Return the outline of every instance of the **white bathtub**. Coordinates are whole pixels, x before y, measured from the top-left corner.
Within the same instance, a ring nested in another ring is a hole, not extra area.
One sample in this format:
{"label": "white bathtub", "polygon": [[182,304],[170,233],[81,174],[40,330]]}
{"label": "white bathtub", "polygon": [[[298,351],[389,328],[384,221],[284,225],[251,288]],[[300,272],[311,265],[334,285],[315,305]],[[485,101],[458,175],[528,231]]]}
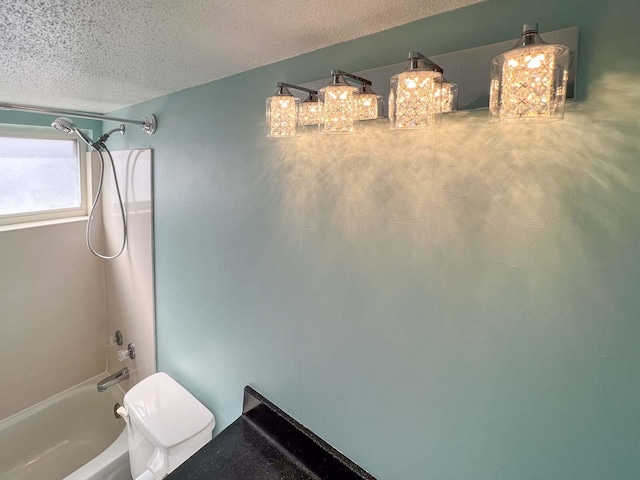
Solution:
{"label": "white bathtub", "polygon": [[123,419],[116,419],[113,414],[113,405],[117,402],[123,404],[123,391],[116,385],[101,393],[97,392],[96,382],[108,374],[103,374],[46,400],[0,422],[0,480],[130,480],[126,432]]}

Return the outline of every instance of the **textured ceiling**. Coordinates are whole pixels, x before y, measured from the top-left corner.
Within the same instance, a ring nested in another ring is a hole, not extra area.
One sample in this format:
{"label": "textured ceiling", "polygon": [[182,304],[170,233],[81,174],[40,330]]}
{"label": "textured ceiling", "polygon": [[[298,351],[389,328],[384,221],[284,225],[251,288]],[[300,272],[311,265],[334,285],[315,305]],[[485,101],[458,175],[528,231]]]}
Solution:
{"label": "textured ceiling", "polygon": [[0,0],[0,102],[15,103],[102,112],[106,112],[348,40],[440,13],[476,3],[483,0],[330,0],[313,2],[306,0],[244,1],[208,0]]}

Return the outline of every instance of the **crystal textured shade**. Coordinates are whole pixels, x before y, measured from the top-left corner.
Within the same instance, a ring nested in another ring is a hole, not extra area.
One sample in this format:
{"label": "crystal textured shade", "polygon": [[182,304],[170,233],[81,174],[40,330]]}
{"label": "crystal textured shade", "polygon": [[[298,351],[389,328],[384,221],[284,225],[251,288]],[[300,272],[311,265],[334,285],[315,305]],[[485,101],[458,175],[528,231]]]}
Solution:
{"label": "crystal textured shade", "polygon": [[436,96],[441,99],[442,105],[442,113],[449,113],[457,110],[458,98],[458,88],[457,84],[452,83],[444,81],[440,90],[440,92],[436,92]]}
{"label": "crystal textured shade", "polygon": [[267,137],[288,137],[296,135],[298,105],[301,101],[292,95],[283,95],[277,94],[267,99],[266,104],[266,115]]}
{"label": "crystal textured shade", "polygon": [[302,126],[315,125],[322,123],[322,118],[323,104],[318,101],[306,101],[301,103],[299,110],[298,117],[298,124]]}
{"label": "crystal textured shade", "polygon": [[357,117],[358,106],[356,100],[358,93],[358,88],[349,85],[333,84],[327,86],[320,90],[320,99],[324,104],[322,116],[323,118],[323,124],[321,128],[321,133],[330,134],[335,134],[354,133],[358,115]]}
{"label": "crystal textured shade", "polygon": [[372,93],[361,93],[357,96],[358,106],[358,116],[360,120],[369,120],[376,119],[380,116],[382,109],[382,96]]}
{"label": "crystal textured shade", "polygon": [[442,103],[439,98],[442,86],[442,74],[436,71],[420,69],[406,70],[392,77],[390,85],[389,115],[392,128],[425,128],[433,125],[441,118],[442,108]]}
{"label": "crystal textured shade", "polygon": [[545,44],[535,32],[524,34],[516,48],[494,58],[492,64],[492,72],[490,92],[490,110],[493,120],[520,121],[546,121],[563,119],[564,113],[569,62],[569,50],[566,46]]}

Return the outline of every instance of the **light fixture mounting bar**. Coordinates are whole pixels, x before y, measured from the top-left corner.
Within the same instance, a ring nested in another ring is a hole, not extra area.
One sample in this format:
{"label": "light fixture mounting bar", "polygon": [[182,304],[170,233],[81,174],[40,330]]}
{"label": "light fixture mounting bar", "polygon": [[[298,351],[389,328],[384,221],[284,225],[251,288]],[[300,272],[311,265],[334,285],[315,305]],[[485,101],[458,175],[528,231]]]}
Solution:
{"label": "light fixture mounting bar", "polygon": [[409,52],[409,59],[411,63],[412,68],[414,68],[414,62],[418,60],[422,61],[425,65],[440,73],[443,73],[443,69],[437,64],[419,52],[415,51],[411,51],[413,52]]}
{"label": "light fixture mounting bar", "polygon": [[283,82],[277,82],[276,86],[279,88],[283,87],[288,88],[290,88],[306,92],[310,94],[314,94],[317,95],[319,91],[299,86],[296,85]]}
{"label": "light fixture mounting bar", "polygon": [[372,85],[371,81],[362,77],[360,77],[351,73],[347,72],[338,69],[334,69],[332,70],[331,71],[331,76],[335,77],[340,75],[344,77],[349,78],[364,85]]}

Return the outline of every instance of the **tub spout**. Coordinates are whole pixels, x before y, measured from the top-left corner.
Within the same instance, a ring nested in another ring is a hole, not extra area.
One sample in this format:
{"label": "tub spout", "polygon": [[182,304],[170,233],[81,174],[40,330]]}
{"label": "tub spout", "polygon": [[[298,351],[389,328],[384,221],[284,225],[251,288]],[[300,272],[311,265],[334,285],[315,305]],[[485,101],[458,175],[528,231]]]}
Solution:
{"label": "tub spout", "polygon": [[107,377],[99,381],[97,385],[97,390],[100,392],[104,392],[108,388],[113,385],[121,381],[129,378],[129,371],[127,366],[114,374]]}

